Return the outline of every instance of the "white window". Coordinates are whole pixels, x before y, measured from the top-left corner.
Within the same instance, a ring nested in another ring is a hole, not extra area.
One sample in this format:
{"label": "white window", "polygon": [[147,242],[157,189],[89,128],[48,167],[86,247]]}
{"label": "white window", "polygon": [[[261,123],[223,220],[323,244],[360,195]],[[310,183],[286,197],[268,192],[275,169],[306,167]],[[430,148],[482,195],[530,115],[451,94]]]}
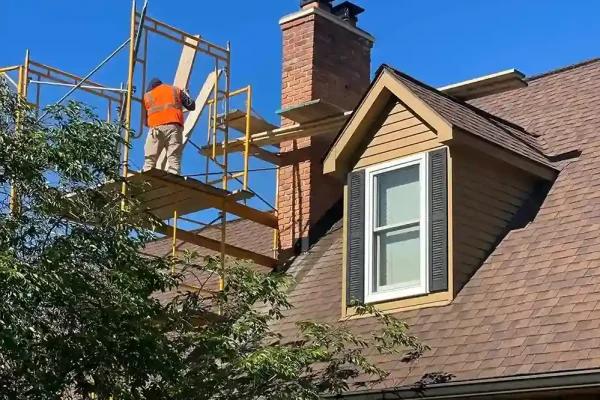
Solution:
{"label": "white window", "polygon": [[365,254],[365,302],[374,302],[425,294],[428,289],[428,228],[427,224],[429,176],[427,154],[420,154],[366,169]]}

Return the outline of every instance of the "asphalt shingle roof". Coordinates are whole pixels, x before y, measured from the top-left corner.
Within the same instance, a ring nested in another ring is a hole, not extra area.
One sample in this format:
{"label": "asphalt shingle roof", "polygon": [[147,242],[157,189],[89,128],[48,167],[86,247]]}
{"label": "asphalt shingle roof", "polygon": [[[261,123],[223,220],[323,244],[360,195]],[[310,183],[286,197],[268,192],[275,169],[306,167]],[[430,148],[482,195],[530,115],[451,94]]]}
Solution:
{"label": "asphalt shingle roof", "polygon": [[[414,383],[425,373],[442,371],[456,375],[454,380],[461,380],[600,367],[600,196],[600,58],[529,79],[527,87],[475,100],[469,103],[508,122],[499,122],[428,88],[403,75],[397,75],[426,101],[452,123],[480,135],[495,135],[500,142],[525,156],[549,163],[544,154],[559,154],[579,147],[582,152],[579,158],[568,162],[561,171],[535,219],[524,228],[510,232],[459,293],[451,305],[404,312],[396,315],[411,325],[411,331],[431,347],[431,351],[415,364],[405,365],[398,356],[379,358],[380,366],[392,372],[386,386]],[[290,269],[300,280],[290,294],[290,300],[296,306],[276,328],[284,334],[294,334],[296,321],[307,319],[335,323],[339,321],[341,308],[343,228],[340,220],[307,253],[295,260]],[[264,240],[269,252],[273,233],[270,229],[246,221],[253,229],[240,226],[240,235],[233,244],[256,249],[255,242]],[[374,329],[374,319],[360,318],[350,322],[356,331],[367,334]]]}
{"label": "asphalt shingle roof", "polygon": [[520,155],[548,166],[555,166],[548,159],[545,153],[543,138],[520,127],[477,108],[467,103],[445,94],[391,67],[384,66],[390,72],[422,100],[441,115],[445,119],[453,125],[493,143],[510,150]]}
{"label": "asphalt shingle roof", "polygon": [[[597,335],[600,324],[600,59],[569,69],[530,80],[528,87],[479,99],[472,104],[520,126],[528,131],[540,134],[553,154],[581,147],[582,155],[564,167],[536,217],[528,226],[510,233],[478,270],[449,306],[428,308],[396,314],[411,326],[411,331],[433,349],[412,366],[402,363],[399,358],[382,357],[380,366],[392,372],[386,386],[415,383],[425,372],[444,372],[454,374],[456,380],[600,367],[600,340]],[[291,301],[296,307],[278,328],[285,334],[295,332],[294,322],[310,318],[335,324],[340,318],[342,278],[341,272],[343,243],[341,220],[292,268],[303,269],[303,279],[291,294]],[[374,321],[368,317],[352,321],[355,330],[366,334],[374,329]]]}

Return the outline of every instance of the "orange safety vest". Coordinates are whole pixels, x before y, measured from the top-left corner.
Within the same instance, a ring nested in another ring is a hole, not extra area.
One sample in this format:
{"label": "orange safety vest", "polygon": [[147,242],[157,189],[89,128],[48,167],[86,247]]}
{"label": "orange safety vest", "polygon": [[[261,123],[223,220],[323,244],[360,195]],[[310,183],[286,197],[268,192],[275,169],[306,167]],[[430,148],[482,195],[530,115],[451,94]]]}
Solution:
{"label": "orange safety vest", "polygon": [[148,114],[147,123],[150,128],[161,125],[172,123],[177,123],[184,126],[183,108],[181,102],[181,93],[180,89],[169,85],[162,84],[144,95],[144,101],[145,108]]}

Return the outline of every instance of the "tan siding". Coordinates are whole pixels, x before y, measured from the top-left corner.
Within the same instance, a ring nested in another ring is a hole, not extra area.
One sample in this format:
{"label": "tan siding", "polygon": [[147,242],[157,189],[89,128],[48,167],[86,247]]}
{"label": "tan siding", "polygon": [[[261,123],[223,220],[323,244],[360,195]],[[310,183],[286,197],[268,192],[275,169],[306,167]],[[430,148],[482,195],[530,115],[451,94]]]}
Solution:
{"label": "tan siding", "polygon": [[365,150],[361,156],[355,168],[360,168],[384,162],[438,147],[440,145],[437,134],[412,112],[398,101],[385,120],[376,128],[376,132]]}
{"label": "tan siding", "polygon": [[468,151],[462,148],[454,148],[453,153],[453,185],[454,261],[454,288],[457,293],[484,261],[503,234],[516,213],[532,192],[534,181],[532,177],[508,165],[493,162],[489,159],[474,155],[472,150]]}

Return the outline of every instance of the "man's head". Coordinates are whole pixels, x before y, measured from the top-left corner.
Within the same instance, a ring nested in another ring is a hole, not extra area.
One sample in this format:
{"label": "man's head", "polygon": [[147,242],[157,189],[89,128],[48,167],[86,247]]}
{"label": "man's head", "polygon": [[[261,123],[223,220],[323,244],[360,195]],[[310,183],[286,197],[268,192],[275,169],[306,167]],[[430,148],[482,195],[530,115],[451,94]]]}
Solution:
{"label": "man's head", "polygon": [[157,78],[152,78],[148,86],[147,91],[148,92],[163,84],[161,80]]}

